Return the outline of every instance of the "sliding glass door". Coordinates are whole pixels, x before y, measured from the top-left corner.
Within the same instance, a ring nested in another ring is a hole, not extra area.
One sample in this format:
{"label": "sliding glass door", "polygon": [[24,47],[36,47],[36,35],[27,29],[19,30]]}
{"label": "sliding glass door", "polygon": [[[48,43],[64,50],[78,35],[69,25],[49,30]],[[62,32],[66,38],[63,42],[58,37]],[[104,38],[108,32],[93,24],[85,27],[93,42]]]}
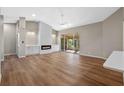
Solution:
{"label": "sliding glass door", "polygon": [[61,36],[61,50],[68,51],[78,52],[79,50],[79,37],[78,33],[74,34],[66,34]]}

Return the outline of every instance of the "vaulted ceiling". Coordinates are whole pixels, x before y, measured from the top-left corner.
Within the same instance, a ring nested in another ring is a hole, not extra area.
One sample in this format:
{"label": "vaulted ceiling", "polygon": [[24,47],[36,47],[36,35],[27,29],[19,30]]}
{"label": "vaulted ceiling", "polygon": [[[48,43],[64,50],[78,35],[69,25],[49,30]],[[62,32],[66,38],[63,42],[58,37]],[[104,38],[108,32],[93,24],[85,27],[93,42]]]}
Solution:
{"label": "vaulted ceiling", "polygon": [[[65,29],[78,26],[94,23],[99,22],[104,20],[109,16],[119,9],[119,7],[10,7],[2,7],[1,10],[1,14],[3,14],[5,19],[4,22],[7,23],[11,23],[16,22],[19,18],[20,17],[26,17],[27,20],[30,20],[41,21],[53,27],[53,29],[60,31],[64,29]],[[61,25],[61,21],[62,22],[66,23],[66,25],[64,26]],[[63,18],[63,21],[62,20]]]}

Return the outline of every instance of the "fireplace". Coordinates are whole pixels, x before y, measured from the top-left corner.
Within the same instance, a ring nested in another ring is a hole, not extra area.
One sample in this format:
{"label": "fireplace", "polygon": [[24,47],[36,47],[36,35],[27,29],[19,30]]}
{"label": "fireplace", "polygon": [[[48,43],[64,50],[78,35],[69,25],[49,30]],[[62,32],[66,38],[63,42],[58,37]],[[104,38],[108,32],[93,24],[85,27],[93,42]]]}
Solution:
{"label": "fireplace", "polygon": [[41,50],[46,50],[51,49],[51,45],[41,45]]}

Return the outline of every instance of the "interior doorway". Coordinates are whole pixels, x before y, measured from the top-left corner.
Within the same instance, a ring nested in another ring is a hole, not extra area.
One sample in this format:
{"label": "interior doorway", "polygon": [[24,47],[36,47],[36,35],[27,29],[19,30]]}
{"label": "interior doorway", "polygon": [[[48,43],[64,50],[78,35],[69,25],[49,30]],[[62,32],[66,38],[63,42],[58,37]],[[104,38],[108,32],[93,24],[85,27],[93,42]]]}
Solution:
{"label": "interior doorway", "polygon": [[68,52],[75,53],[79,53],[79,34],[77,33],[73,34],[65,34],[61,36],[61,50]]}

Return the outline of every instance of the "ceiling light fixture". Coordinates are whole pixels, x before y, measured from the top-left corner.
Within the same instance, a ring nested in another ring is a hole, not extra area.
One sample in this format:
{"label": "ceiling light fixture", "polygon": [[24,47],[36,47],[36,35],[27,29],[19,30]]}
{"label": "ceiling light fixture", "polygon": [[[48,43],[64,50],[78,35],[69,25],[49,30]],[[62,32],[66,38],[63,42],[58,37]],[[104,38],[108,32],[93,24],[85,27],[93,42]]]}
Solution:
{"label": "ceiling light fixture", "polygon": [[61,24],[61,27],[66,28],[71,26],[71,24],[67,23],[65,24]]}
{"label": "ceiling light fixture", "polygon": [[32,17],[35,17],[36,15],[37,14],[32,14]]}
{"label": "ceiling light fixture", "polygon": [[35,35],[35,32],[27,32],[27,35]]}
{"label": "ceiling light fixture", "polygon": [[61,27],[66,28],[70,26],[71,26],[71,24],[67,22],[64,22],[64,15],[61,9],[60,10],[60,17],[61,17],[60,21],[60,25]]}

